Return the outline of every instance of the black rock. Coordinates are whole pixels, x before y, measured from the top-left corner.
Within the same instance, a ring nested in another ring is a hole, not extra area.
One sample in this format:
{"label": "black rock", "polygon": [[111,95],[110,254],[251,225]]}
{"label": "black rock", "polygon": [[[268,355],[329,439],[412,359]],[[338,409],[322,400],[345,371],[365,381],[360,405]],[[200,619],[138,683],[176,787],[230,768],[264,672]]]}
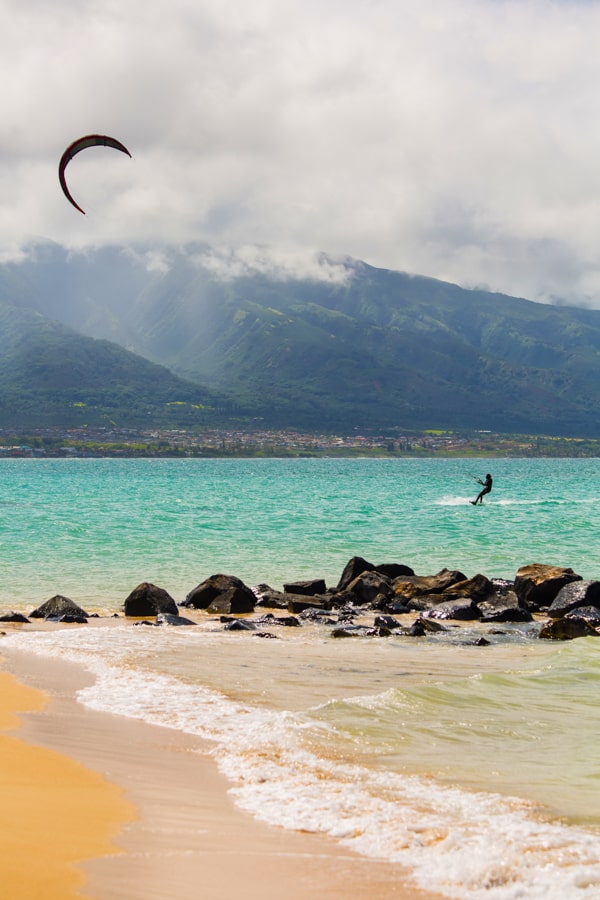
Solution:
{"label": "black rock", "polygon": [[375,566],[361,557],[355,556],[348,561],[343,571],[337,586],[337,591],[344,591],[350,583],[352,581],[364,572],[374,571]]}
{"label": "black rock", "polygon": [[237,577],[223,574],[218,574],[211,576],[191,591],[181,605],[189,608],[206,609],[214,613],[245,613],[253,611],[257,601],[256,594]]}
{"label": "black rock", "polygon": [[157,616],[156,621],[156,625],[162,625],[178,627],[183,626],[195,626],[197,623],[185,617],[168,613],[162,613]]}
{"label": "black rock", "polygon": [[61,595],[55,595],[29,614],[31,618],[49,618],[56,619],[66,614],[86,619],[90,617],[80,606],[70,599]]}
{"label": "black rock", "polygon": [[569,640],[581,637],[592,636],[598,636],[598,632],[594,628],[585,618],[573,614],[557,619],[553,619],[544,624],[539,634],[539,639],[558,640]]}
{"label": "black rock", "polygon": [[466,621],[479,619],[482,615],[475,603],[469,599],[460,599],[443,602],[438,604],[434,608],[424,611],[422,615],[423,618],[442,619],[442,620],[451,619]]}
{"label": "black rock", "polygon": [[144,582],[137,586],[124,601],[124,614],[129,617],[142,617],[167,613],[178,616],[178,609],[176,603],[167,591],[150,583]]}
{"label": "black rock", "polygon": [[0,616],[0,622],[23,623],[27,623],[30,621],[27,617],[20,613],[12,611],[11,612]]}
{"label": "black rock", "polygon": [[326,582],[322,579],[313,579],[313,580],[293,582],[284,584],[284,592],[304,596],[313,596],[323,594],[326,592]]}
{"label": "black rock", "polygon": [[513,591],[505,591],[507,592],[494,593],[482,600],[476,602],[482,617],[481,622],[527,622],[532,621],[532,616],[528,609],[523,605],[517,596]]}
{"label": "black rock", "polygon": [[569,583],[562,587],[551,604],[548,610],[548,615],[552,618],[560,618],[566,614],[580,607],[593,606],[600,606],[600,581],[588,581],[580,580]]}

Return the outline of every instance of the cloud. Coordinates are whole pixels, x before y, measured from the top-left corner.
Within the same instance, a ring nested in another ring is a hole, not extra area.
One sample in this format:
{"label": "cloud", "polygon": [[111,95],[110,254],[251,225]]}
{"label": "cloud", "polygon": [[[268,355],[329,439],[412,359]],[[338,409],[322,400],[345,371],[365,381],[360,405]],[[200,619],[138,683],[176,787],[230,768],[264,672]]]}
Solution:
{"label": "cloud", "polygon": [[[599,3],[580,0],[355,0],[303,0],[178,0],[125,4],[110,0],[5,0],[0,9],[0,67],[5,85],[0,123],[0,258],[12,257],[34,233],[73,249],[106,244],[180,244],[199,240],[223,249],[213,252],[210,265],[222,272],[257,265],[266,258],[287,270],[325,272],[319,252],[335,258],[356,257],[370,263],[541,300],[600,305],[600,261],[595,238],[600,232]],[[83,217],[62,198],[55,173],[61,152],[77,136],[93,132],[113,134],[133,152],[133,161],[102,147],[82,153],[68,166],[69,187],[88,215]]]}

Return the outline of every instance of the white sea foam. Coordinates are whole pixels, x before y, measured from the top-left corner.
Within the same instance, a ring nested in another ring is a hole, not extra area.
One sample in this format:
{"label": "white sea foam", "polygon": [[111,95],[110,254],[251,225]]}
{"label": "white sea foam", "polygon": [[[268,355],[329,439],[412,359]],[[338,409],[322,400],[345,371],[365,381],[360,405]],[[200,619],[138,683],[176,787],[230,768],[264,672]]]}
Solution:
{"label": "white sea foam", "polygon": [[[600,837],[592,831],[541,820],[533,806],[521,800],[445,786],[427,778],[386,773],[317,756],[302,737],[308,729],[323,728],[300,714],[256,707],[226,699],[219,692],[157,672],[139,669],[129,661],[142,652],[152,653],[153,640],[146,629],[93,628],[12,635],[4,638],[4,645],[82,663],[96,675],[96,682],[79,693],[80,702],[93,708],[200,735],[213,743],[215,759],[232,784],[231,792],[240,806],[273,825],[328,834],[362,854],[398,862],[413,872],[418,885],[464,900],[571,900],[591,900],[600,896]],[[201,640],[216,640],[216,635],[202,635]]]}

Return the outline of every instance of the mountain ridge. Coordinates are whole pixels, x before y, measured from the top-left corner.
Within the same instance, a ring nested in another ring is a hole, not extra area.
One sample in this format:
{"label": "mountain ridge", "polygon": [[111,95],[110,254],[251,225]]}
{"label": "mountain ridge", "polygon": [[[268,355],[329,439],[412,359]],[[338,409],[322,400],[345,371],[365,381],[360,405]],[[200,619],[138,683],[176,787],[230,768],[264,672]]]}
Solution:
{"label": "mountain ridge", "polygon": [[343,277],[336,282],[246,270],[229,278],[218,277],[206,262],[208,249],[203,245],[164,250],[160,265],[146,265],[151,256],[116,248],[71,255],[55,245],[36,246],[30,261],[0,266],[0,300],[60,321],[94,338],[110,340],[163,367],[185,381],[218,393],[243,420],[260,419],[270,426],[326,429],[455,427],[514,432],[595,435],[600,389],[600,311],[553,306],[375,267],[352,259],[336,264]]}

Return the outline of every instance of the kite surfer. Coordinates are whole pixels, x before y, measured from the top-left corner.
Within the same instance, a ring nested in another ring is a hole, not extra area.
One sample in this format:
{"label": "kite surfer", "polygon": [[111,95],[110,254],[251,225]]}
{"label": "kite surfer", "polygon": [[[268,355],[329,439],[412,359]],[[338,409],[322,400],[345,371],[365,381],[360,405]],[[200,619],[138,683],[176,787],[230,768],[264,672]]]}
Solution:
{"label": "kite surfer", "polygon": [[483,496],[491,492],[493,480],[491,474],[487,473],[485,477],[485,481],[481,481],[481,479],[477,479],[478,483],[482,485],[482,489],[479,493],[477,497],[474,501],[470,501],[472,505],[482,504],[483,500]]}

